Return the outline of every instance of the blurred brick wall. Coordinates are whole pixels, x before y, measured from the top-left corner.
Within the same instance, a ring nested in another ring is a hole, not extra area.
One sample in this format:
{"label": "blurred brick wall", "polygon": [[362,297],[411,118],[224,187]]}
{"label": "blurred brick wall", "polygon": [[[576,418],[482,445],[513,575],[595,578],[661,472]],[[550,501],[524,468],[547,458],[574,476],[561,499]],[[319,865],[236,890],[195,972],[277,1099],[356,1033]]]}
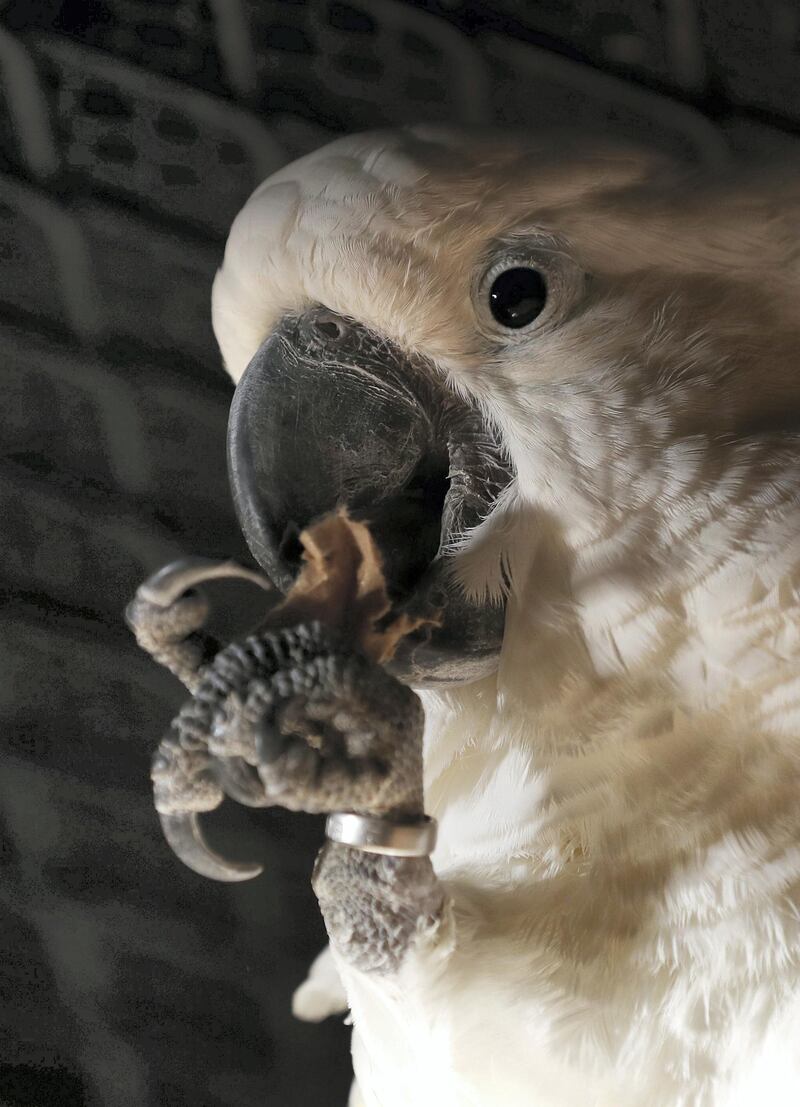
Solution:
{"label": "blurred brick wall", "polygon": [[267,876],[245,886],[217,886],[184,870],[163,846],[150,805],[149,754],[181,699],[180,689],[137,652],[121,620],[123,606],[144,574],[183,551],[245,557],[225,491],[224,436],[230,389],[219,366],[209,322],[209,287],[229,223],[249,191],[271,170],[337,132],[417,120],[552,127],[565,121],[654,143],[692,160],[722,164],[733,149],[751,157],[793,145],[800,120],[800,10],[795,2],[712,0],[490,0],[303,2],[299,0],[0,0],[0,347],[3,400],[1,476],[2,770],[0,777],[0,1104],[11,1105],[197,1105],[205,1107],[344,1105],[349,1078],[348,1032],[339,1019],[314,1028],[291,1021],[289,997],[324,938],[307,878],[321,832],[318,820],[225,807],[209,820],[211,838],[239,856],[264,859]]}

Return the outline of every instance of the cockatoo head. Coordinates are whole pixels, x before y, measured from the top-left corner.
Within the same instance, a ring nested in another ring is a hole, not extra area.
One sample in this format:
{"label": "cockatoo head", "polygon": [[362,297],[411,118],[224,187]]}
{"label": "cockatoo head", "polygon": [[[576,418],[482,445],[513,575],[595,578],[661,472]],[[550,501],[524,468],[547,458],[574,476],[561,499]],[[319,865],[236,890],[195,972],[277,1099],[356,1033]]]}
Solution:
{"label": "cockatoo head", "polygon": [[395,599],[417,612],[441,611],[441,627],[409,637],[394,670],[417,685],[472,679],[495,665],[503,634],[504,554],[489,532],[513,530],[513,504],[544,502],[550,512],[622,511],[637,482],[626,479],[624,451],[653,460],[710,432],[722,439],[774,420],[793,392],[783,367],[798,337],[785,307],[797,290],[789,242],[768,206],[730,188],[710,203],[702,185],[657,157],[626,151],[598,153],[511,138],[478,137],[420,129],[346,137],[284,168],[259,186],[234,223],[213,292],[213,322],[227,369],[237,384],[229,432],[231,479],[240,520],[254,555],[279,586],[287,586],[296,571],[298,531],[338,505],[373,524]]}

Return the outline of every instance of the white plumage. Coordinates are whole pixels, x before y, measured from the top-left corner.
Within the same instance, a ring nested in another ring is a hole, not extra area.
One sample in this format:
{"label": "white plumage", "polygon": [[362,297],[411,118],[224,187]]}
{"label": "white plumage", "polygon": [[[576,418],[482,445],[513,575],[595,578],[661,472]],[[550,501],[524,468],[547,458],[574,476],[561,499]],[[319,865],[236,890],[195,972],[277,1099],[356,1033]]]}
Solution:
{"label": "white plumage", "polygon": [[[355,1102],[368,1107],[750,1107],[800,1104],[800,447],[798,190],[781,182],[712,183],[636,153],[551,152],[517,139],[478,139],[419,129],[345,139],[280,171],[256,192],[235,222],[214,291],[214,327],[234,380],[281,316],[317,301],[432,359],[454,388],[474,398],[499,429],[516,477],[491,516],[452,553],[465,589],[498,595],[511,571],[505,641],[497,673],[473,684],[424,695],[428,719],[425,762],[427,810],[441,821],[435,867],[451,898],[447,918],[433,945],[421,944],[395,978],[369,977],[341,967],[354,1022]],[[497,242],[543,255],[552,267],[551,306],[539,326],[509,338],[494,334],[479,300],[486,255]]]}

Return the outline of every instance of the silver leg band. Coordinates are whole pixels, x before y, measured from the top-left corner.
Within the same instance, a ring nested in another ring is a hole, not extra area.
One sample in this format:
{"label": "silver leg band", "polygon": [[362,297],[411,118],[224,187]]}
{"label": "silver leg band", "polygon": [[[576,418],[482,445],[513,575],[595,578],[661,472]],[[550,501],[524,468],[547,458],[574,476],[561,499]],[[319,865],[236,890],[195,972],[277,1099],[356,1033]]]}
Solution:
{"label": "silver leg band", "polygon": [[437,828],[436,820],[425,815],[413,822],[393,822],[386,818],[342,812],[329,814],[326,824],[326,835],[328,839],[366,852],[404,857],[423,857],[431,854],[436,846]]}

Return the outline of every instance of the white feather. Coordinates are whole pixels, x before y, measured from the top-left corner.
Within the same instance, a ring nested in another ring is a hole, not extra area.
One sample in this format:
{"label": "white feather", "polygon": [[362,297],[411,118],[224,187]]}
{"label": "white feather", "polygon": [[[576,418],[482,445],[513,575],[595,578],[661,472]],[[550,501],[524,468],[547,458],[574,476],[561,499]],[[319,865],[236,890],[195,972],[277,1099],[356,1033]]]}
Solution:
{"label": "white feather", "polygon": [[[449,894],[448,915],[393,978],[365,976],[339,965],[355,1022],[353,1055],[363,1107],[468,1107],[790,1107],[800,1103],[800,459],[797,434],[763,428],[799,418],[797,192],[784,184],[707,185],[630,155],[548,156],[539,144],[496,139],[479,142],[418,132],[347,139],[279,173],[259,190],[236,221],[214,292],[214,323],[234,380],[281,314],[316,300],[431,358],[454,387],[474,397],[500,429],[517,476],[496,512],[451,553],[464,587],[474,596],[502,594],[505,564],[512,578],[503,653],[495,676],[438,694],[426,693],[426,797],[442,828],[434,865]],[[476,315],[473,279],[492,241],[512,233],[519,240],[542,227],[591,281],[560,322],[507,345],[489,340]]]}

